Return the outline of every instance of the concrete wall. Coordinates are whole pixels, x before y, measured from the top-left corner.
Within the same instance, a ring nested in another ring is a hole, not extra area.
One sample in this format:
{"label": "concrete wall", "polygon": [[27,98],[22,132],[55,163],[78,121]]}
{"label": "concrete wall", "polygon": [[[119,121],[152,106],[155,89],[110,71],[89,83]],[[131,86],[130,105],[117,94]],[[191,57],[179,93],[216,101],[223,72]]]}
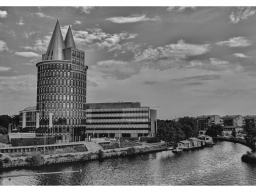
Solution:
{"label": "concrete wall", "polygon": [[150,109],[150,123],[151,131],[150,129],[152,135],[153,133],[155,135],[157,132],[157,111],[152,109]]}

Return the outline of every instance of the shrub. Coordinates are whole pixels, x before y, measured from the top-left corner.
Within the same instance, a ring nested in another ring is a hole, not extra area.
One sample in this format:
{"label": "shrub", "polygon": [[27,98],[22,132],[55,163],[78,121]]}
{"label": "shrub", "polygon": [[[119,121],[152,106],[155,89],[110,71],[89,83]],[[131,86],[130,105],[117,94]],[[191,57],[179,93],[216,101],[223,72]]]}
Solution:
{"label": "shrub", "polygon": [[61,151],[64,153],[73,153],[77,151],[75,149],[71,147],[66,147],[68,148],[65,148]]}
{"label": "shrub", "polygon": [[130,155],[136,154],[135,153],[135,148],[133,147],[131,149],[130,147],[127,151],[127,154]]}
{"label": "shrub", "polygon": [[44,163],[44,159],[42,155],[40,155],[42,154],[38,152],[33,154],[32,155],[31,157],[27,157],[26,159],[26,163],[27,162],[32,166],[36,166],[40,165]]}
{"label": "shrub", "polygon": [[3,160],[5,162],[3,163],[9,164],[7,163],[11,163],[11,159],[7,157]]}
{"label": "shrub", "polygon": [[102,159],[104,154],[104,153],[101,149],[99,150],[97,155],[99,159]]}
{"label": "shrub", "polygon": [[88,151],[87,147],[84,145],[78,145],[80,146],[75,146],[74,149],[75,151],[80,152],[84,152]]}
{"label": "shrub", "polygon": [[0,167],[2,167],[4,163],[2,159],[0,159]]}

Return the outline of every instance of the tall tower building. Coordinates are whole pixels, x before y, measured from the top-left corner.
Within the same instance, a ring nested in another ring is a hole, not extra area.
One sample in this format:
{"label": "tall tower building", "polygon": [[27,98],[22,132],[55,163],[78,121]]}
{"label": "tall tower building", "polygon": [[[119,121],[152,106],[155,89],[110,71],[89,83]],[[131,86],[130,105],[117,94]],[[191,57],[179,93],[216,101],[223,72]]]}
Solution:
{"label": "tall tower building", "polygon": [[[56,136],[57,142],[64,142],[84,140],[85,136],[86,112],[85,114],[86,94],[86,77],[88,66],[86,66],[84,60],[86,54],[82,51],[77,49],[74,40],[70,26],[69,26],[64,42],[62,35],[59,22],[57,21],[46,53],[42,55],[42,61],[36,64],[37,68],[37,104],[36,109],[39,113],[39,127],[36,131],[37,135],[43,134],[47,131]],[[49,129],[49,120],[51,121],[52,118],[52,128]]]}

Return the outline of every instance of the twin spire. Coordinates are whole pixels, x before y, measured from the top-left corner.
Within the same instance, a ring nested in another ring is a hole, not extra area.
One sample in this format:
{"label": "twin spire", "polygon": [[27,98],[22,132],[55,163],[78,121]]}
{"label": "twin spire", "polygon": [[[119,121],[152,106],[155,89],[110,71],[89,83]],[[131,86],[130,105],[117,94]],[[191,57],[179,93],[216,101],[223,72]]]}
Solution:
{"label": "twin spire", "polygon": [[65,38],[65,42],[63,41],[63,37],[61,31],[58,19],[54,29],[49,45],[47,51],[45,55],[46,60],[63,60],[65,59],[63,49],[71,47],[76,49],[75,43],[74,40],[71,29],[70,25],[69,27]]}

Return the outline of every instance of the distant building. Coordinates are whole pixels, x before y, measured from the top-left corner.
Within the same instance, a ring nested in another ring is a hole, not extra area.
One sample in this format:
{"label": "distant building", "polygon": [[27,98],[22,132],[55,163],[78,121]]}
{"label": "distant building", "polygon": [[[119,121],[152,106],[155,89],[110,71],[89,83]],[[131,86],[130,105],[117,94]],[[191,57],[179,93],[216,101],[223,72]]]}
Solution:
{"label": "distant building", "polygon": [[238,132],[243,130],[244,120],[244,118],[240,115],[227,115],[220,118],[223,120],[223,132],[225,135],[229,135],[234,131]]}
{"label": "distant building", "polygon": [[222,120],[219,115],[205,115],[201,116],[198,116],[197,119],[197,125],[200,131],[205,131],[210,127],[213,125],[221,124],[223,123]]}
{"label": "distant building", "polygon": [[22,130],[22,132],[30,132],[34,133],[36,128],[36,115],[37,109],[36,111],[36,106],[30,106],[28,107],[23,110],[19,112],[20,116],[19,125],[19,130]]}
{"label": "distant building", "polygon": [[256,115],[246,115],[248,116],[243,116],[244,122],[244,124],[245,126],[249,124],[250,122],[255,124],[256,126]]}
{"label": "distant building", "polygon": [[116,102],[112,103],[86,103],[86,116],[87,120],[86,127],[86,134],[88,138],[88,136],[97,137],[137,137],[151,135],[155,135],[157,131],[157,114],[156,110],[151,109],[148,107],[141,107],[139,102]]}

